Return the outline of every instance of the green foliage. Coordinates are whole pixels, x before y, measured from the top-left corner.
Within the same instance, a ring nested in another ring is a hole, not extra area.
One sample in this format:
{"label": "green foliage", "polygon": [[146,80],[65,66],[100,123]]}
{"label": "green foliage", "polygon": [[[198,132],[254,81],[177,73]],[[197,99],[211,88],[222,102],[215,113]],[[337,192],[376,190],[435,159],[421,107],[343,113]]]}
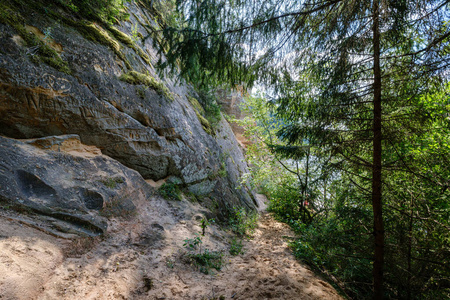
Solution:
{"label": "green foliage", "polygon": [[58,70],[67,74],[71,73],[68,63],[62,59],[59,55],[50,45],[48,36],[46,34],[44,39],[42,40],[36,35],[28,31],[24,25],[25,21],[24,17],[19,13],[17,8],[4,3],[0,3],[0,23],[4,23],[13,27],[24,40],[31,50],[29,53],[31,61],[37,62],[41,61]]}
{"label": "green foliage", "polygon": [[239,236],[252,236],[257,226],[258,214],[255,212],[248,212],[243,208],[234,207],[229,217],[228,222],[230,228],[233,232]]}
{"label": "green foliage", "polygon": [[297,239],[290,243],[295,256],[307,263],[315,269],[334,276],[344,286],[347,293],[354,299],[367,299],[371,293],[371,284],[372,280],[371,265],[371,237],[368,233],[364,223],[370,223],[371,212],[369,207],[342,207],[325,219],[314,220],[311,224],[304,224],[298,219],[290,219],[288,222],[298,235]]}
{"label": "green foliage", "polygon": [[211,135],[215,135],[215,132],[211,125],[209,121],[204,117],[196,110],[195,110],[197,117],[199,120],[202,126],[205,131],[206,132]]}
{"label": "green foliage", "polygon": [[208,92],[203,90],[199,92],[199,100],[202,105],[204,109],[204,113],[205,117],[208,121],[211,124],[212,128],[216,128],[222,117],[220,107],[217,103],[217,99],[215,97],[212,93],[213,92]]}
{"label": "green foliage", "polygon": [[101,181],[103,184],[109,188],[114,189],[116,188],[118,184],[124,183],[125,181],[124,179],[120,177],[116,177],[112,178],[111,177]]}
{"label": "green foliage", "polygon": [[[181,76],[200,85],[213,85],[226,80],[228,84],[260,82],[276,97],[272,102],[276,118],[268,118],[266,113],[255,126],[264,149],[250,151],[257,170],[255,178],[245,177],[251,183],[259,183],[274,196],[272,207],[280,216],[305,233],[304,240],[296,246],[299,256],[315,258],[317,265],[325,266],[346,282],[348,289],[357,298],[413,298],[448,297],[449,278],[448,249],[449,216],[448,211],[448,136],[446,120],[448,116],[448,91],[442,92],[442,83],[448,82],[449,59],[448,8],[446,1],[281,1],[270,1],[262,5],[258,2],[218,0],[178,1],[178,12],[182,14],[178,28],[165,28],[164,35],[167,41],[167,59],[160,66],[181,67]],[[275,167],[274,175],[281,173],[288,178],[285,191],[275,188],[279,181],[276,175],[270,176],[270,165]],[[285,175],[280,168],[293,175]]]}
{"label": "green foliage", "polygon": [[278,219],[291,225],[296,224],[297,220],[304,220],[303,216],[304,212],[301,203],[306,199],[303,199],[296,184],[295,178],[291,176],[288,176],[284,178],[280,178],[278,185],[272,185],[271,188],[266,190],[266,195],[269,196],[270,202],[269,201],[268,211],[272,212],[276,215]]}
{"label": "green foliage", "polygon": [[205,274],[210,274],[211,269],[215,269],[219,272],[223,266],[223,252],[219,251],[213,251],[206,248],[202,250],[202,245],[203,241],[201,236],[197,235],[195,238],[189,239],[184,240],[184,246],[189,252],[187,256],[192,264],[193,263],[199,270],[201,272]]}
{"label": "green foliage", "polygon": [[120,20],[124,20],[129,18],[129,14],[126,13],[124,5],[124,0],[58,0],[60,3],[69,9],[74,13],[77,13],[90,20],[99,21],[110,24],[116,23]]}
{"label": "green foliage", "polygon": [[123,43],[134,50],[148,65],[152,65],[149,57],[137,44],[136,46],[136,40],[134,37],[132,38],[115,27],[113,26],[108,26],[108,29],[114,36],[116,38]]}
{"label": "green foliage", "polygon": [[189,101],[195,110],[202,115],[205,115],[205,111],[197,99],[193,97],[189,96],[187,96],[188,101]]}
{"label": "green foliage", "polygon": [[184,242],[183,247],[185,247],[190,250],[194,250],[198,248],[199,248],[202,243],[202,238],[199,236],[194,237],[196,238],[189,239],[185,239]]}
{"label": "green foliage", "polygon": [[127,68],[132,69],[131,65],[121,50],[120,44],[111,36],[109,32],[104,29],[98,24],[91,22],[83,20],[79,21],[74,21],[70,19],[63,19],[64,22],[71,26],[75,28],[87,39],[104,45],[109,47],[124,63]]}
{"label": "green foliage", "polygon": [[199,270],[201,272],[205,274],[209,274],[212,268],[218,271],[222,270],[223,264],[223,253],[220,251],[212,251],[208,249],[204,249],[204,251],[197,253],[190,253],[188,256],[194,264]]}
{"label": "green foliage", "polygon": [[163,197],[168,200],[175,200],[180,201],[182,200],[181,191],[179,185],[169,182],[170,183],[165,183],[160,187],[158,191],[162,197]]}
{"label": "green foliage", "polygon": [[[40,1],[39,3],[25,0],[12,0],[10,7],[12,14],[6,14],[8,6],[4,8],[0,14],[0,22],[10,23],[5,19],[8,19],[18,26],[10,25],[17,28],[20,34],[24,33],[24,39],[27,40],[34,36],[23,30],[23,24],[27,22],[20,16],[19,11],[24,15],[36,11],[50,18],[75,28],[87,39],[100,43],[109,47],[124,63],[127,69],[132,69],[130,64],[121,50],[120,44],[115,40],[105,28],[111,29],[116,36],[124,42],[125,38],[123,33],[121,34],[115,30],[112,25],[112,20],[117,23],[116,17],[122,19],[127,15],[124,11],[123,1],[119,0],[95,0],[94,2],[83,0],[59,0],[55,1],[47,0]],[[38,54],[31,57],[35,61],[42,61],[63,72],[70,73],[66,62],[62,61],[57,53],[53,53],[50,49],[37,45],[38,41],[34,41],[32,47],[35,47],[33,54]],[[130,46],[126,42],[125,44],[131,47],[149,64],[149,58],[140,48],[135,45]],[[49,39],[48,30],[44,30],[45,38],[42,42],[46,46]]]}
{"label": "green foliage", "polygon": [[139,85],[141,84],[149,87],[156,91],[159,95],[163,96],[170,100],[174,99],[172,94],[168,89],[163,83],[158,81],[154,78],[146,74],[140,73],[135,71],[131,71],[129,72],[121,75],[119,79],[128,83],[135,85]]}
{"label": "green foliage", "polygon": [[242,253],[243,253],[243,240],[244,239],[235,237],[231,239],[229,252],[231,256],[236,256]]}
{"label": "green foliage", "polygon": [[227,177],[228,173],[227,171],[226,164],[227,163],[223,162],[221,163],[221,167],[218,173],[218,176],[222,178],[223,178]]}
{"label": "green foliage", "polygon": [[214,219],[209,219],[209,220],[205,217],[206,218],[202,218],[200,222],[200,227],[202,228],[202,232],[201,235],[205,237],[206,229],[211,223],[214,223]]}
{"label": "green foliage", "polygon": [[211,135],[215,135],[215,129],[222,118],[220,108],[214,96],[212,96],[212,93],[201,91],[199,93],[200,101],[193,97],[187,96],[188,100],[192,105],[201,124],[203,128],[207,133]]}

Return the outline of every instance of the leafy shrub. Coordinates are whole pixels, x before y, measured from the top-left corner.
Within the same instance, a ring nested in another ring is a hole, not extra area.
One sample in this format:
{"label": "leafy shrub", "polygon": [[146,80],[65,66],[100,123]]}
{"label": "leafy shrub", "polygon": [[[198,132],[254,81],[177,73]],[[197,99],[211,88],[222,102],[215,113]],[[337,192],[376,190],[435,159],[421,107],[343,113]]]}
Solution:
{"label": "leafy shrub", "polygon": [[124,7],[124,0],[60,0],[61,5],[62,4],[74,12],[78,13],[86,18],[97,21],[100,21],[112,24],[117,22],[117,20],[124,20],[129,18],[129,14],[126,13]]}
{"label": "leafy shrub", "polygon": [[184,242],[183,246],[189,250],[194,250],[198,248],[198,246],[202,244],[202,240],[200,236],[196,236],[195,238],[189,239],[185,239]]}
{"label": "leafy shrub", "polygon": [[240,236],[251,236],[254,232],[254,230],[257,226],[257,221],[258,217],[257,213],[248,213],[245,209],[241,207],[242,208],[233,207],[233,211],[230,217],[229,222],[230,229],[236,234]]}
{"label": "leafy shrub", "polygon": [[187,256],[192,264],[193,263],[199,270],[201,272],[205,274],[209,274],[211,269],[215,269],[219,272],[223,266],[223,252],[219,251],[215,251],[205,248],[203,250],[201,246],[203,242],[201,236],[197,235],[195,238],[189,239],[184,240],[184,246],[189,252]]}
{"label": "leafy shrub", "polygon": [[213,269],[220,271],[223,266],[223,253],[220,251],[213,251],[205,248],[203,252],[197,253],[193,253],[189,254],[189,257],[192,261],[198,267],[199,271],[205,274],[209,274],[210,270]]}
{"label": "leafy shrub", "polygon": [[240,238],[234,238],[231,240],[229,252],[231,254],[229,255],[235,256],[240,254],[243,253],[243,240]]}
{"label": "leafy shrub", "polygon": [[220,107],[217,103],[217,102],[216,98],[212,92],[206,91],[200,91],[199,94],[199,100],[203,107],[205,113],[205,117],[214,129],[220,121],[221,119],[221,112]]}
{"label": "leafy shrub", "polygon": [[[345,283],[345,288],[352,298],[359,299],[365,299],[367,295],[371,295],[371,281],[372,283],[371,264],[372,260],[370,246],[372,245],[371,236],[367,234],[367,230],[357,221],[362,221],[363,225],[368,218],[371,212],[362,209],[353,208],[352,211],[338,211],[336,215],[324,221],[315,221],[309,224],[305,224],[300,221],[293,222],[291,219],[291,227],[297,232],[298,238],[290,243],[295,256],[316,269],[334,276],[341,282]],[[359,253],[370,253],[364,255]]]}
{"label": "leafy shrub", "polygon": [[159,188],[159,192],[161,196],[168,200],[176,200],[180,201],[182,200],[181,193],[179,186],[173,183],[165,183]]}

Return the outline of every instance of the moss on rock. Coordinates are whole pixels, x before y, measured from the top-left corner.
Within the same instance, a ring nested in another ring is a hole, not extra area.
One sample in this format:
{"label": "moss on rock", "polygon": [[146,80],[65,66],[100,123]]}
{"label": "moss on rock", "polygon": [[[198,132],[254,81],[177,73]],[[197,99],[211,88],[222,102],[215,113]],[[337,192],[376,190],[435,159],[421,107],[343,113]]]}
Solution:
{"label": "moss on rock", "polygon": [[32,61],[37,62],[41,61],[62,72],[68,74],[72,73],[66,61],[62,60],[58,53],[32,32],[26,29],[24,25],[25,19],[14,9],[3,3],[0,3],[0,22],[9,25],[14,28],[26,43],[26,45],[32,48],[31,57]]}
{"label": "moss on rock", "polygon": [[163,83],[148,75],[134,71],[129,72],[121,75],[119,79],[128,83],[135,85],[143,84],[151,88],[156,91],[159,95],[163,96],[170,100],[174,100],[173,95]]}
{"label": "moss on rock", "polygon": [[119,30],[115,27],[113,26],[109,26],[108,29],[114,36],[117,39],[123,43],[127,46],[131,48],[149,65],[151,65],[151,62],[149,56],[137,45],[136,44],[130,36]]}
{"label": "moss on rock", "polygon": [[211,135],[215,135],[215,131],[213,127],[209,121],[205,116],[206,112],[200,103],[196,98],[189,96],[187,96],[188,101],[190,102],[193,107],[195,112],[203,128],[207,133]]}
{"label": "moss on rock", "polygon": [[83,20],[81,21],[74,21],[69,18],[65,18],[61,20],[68,25],[76,29],[81,35],[87,39],[107,46],[123,61],[127,69],[132,69],[131,65],[121,50],[121,47],[118,41],[113,38],[108,32],[99,25],[95,23]]}
{"label": "moss on rock", "polygon": [[204,109],[196,98],[189,96],[187,96],[188,101],[189,101],[194,108],[202,115],[206,114]]}
{"label": "moss on rock", "polygon": [[204,117],[195,109],[195,111],[200,122],[203,128],[207,133],[211,135],[215,135],[215,132],[208,120]]}

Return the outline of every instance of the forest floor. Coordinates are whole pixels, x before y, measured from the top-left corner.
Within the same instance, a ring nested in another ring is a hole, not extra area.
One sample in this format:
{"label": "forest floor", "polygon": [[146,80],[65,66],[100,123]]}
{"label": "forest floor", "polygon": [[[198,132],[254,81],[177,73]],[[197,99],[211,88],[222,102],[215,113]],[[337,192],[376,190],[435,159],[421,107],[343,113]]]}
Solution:
{"label": "forest floor", "polygon": [[0,208],[0,299],[189,299],[342,299],[333,287],[296,260],[287,245],[287,240],[294,235],[286,225],[278,222],[268,213],[262,211],[252,239],[245,239],[243,243],[243,253],[233,257],[228,252],[233,235],[213,224],[207,227],[202,247],[225,253],[222,270],[203,274],[187,258],[187,250],[183,245],[185,239],[194,237],[196,232],[201,232],[200,221],[206,212],[200,205],[186,201],[170,202],[156,196],[145,203],[138,204],[138,214],[129,220],[111,220],[107,235],[100,238],[63,239],[51,235],[35,226],[31,226],[28,218]]}

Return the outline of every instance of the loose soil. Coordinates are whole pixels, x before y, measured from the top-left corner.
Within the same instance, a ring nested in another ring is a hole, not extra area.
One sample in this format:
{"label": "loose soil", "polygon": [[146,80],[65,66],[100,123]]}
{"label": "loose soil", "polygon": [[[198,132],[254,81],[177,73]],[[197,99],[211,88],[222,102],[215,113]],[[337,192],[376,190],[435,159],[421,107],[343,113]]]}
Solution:
{"label": "loose soil", "polygon": [[294,236],[287,226],[274,220],[268,213],[262,212],[252,239],[244,240],[244,253],[233,257],[228,252],[233,235],[215,225],[208,226],[202,246],[212,250],[223,251],[225,264],[221,270],[203,274],[193,265],[189,264],[183,244],[185,239],[194,237],[196,233],[201,232],[200,221],[208,212],[199,205],[187,201],[169,202],[156,196],[144,203],[137,203],[138,213],[130,220],[116,219],[110,221],[108,232],[105,236],[94,238],[63,239],[50,234],[22,215],[0,208],[0,299],[194,299],[342,299],[331,285],[321,279],[294,258],[287,244],[287,239]]}

